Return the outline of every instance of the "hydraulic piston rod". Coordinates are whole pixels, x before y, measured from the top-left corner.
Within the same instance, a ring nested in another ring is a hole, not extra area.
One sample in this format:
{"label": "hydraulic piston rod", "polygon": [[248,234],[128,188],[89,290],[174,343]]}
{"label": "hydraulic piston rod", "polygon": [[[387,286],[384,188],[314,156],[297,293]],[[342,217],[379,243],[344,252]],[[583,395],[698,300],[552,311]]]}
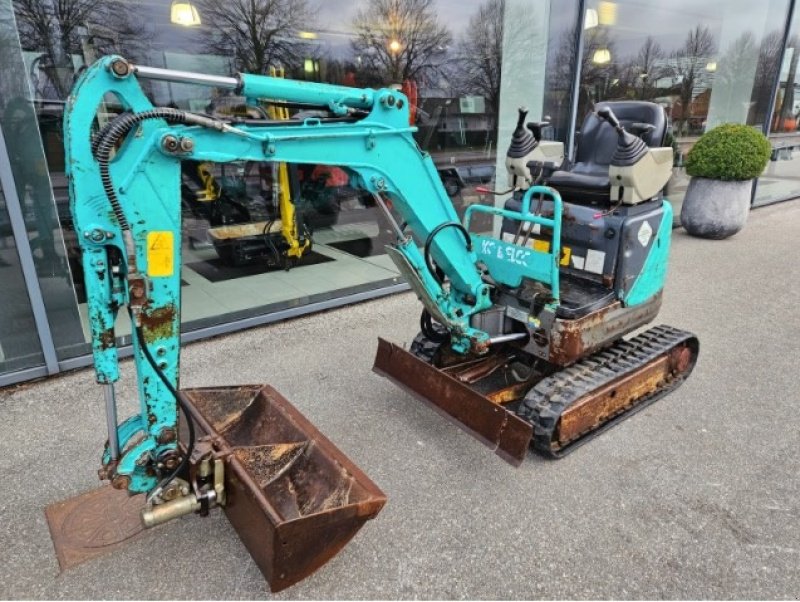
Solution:
{"label": "hydraulic piston rod", "polygon": [[137,65],[133,67],[135,74],[140,78],[177,83],[181,83],[201,85],[225,89],[238,89],[241,85],[241,80],[236,77],[226,77],[153,67]]}
{"label": "hydraulic piston rod", "polygon": [[[376,92],[371,89],[358,89],[312,82],[300,82],[274,77],[250,74],[241,74],[236,77],[219,76],[145,66],[137,65],[131,67],[139,78],[178,83],[192,84],[234,90],[249,98],[261,98],[329,107],[336,113],[344,113],[348,109],[371,109],[375,101]],[[119,74],[123,75],[127,70],[120,69]],[[116,65],[111,67],[116,71]]]}
{"label": "hydraulic piston rod", "polygon": [[108,433],[108,447],[111,460],[115,461],[119,460],[120,454],[118,433],[117,430],[117,411],[114,387],[112,383],[104,384],[104,393]]}

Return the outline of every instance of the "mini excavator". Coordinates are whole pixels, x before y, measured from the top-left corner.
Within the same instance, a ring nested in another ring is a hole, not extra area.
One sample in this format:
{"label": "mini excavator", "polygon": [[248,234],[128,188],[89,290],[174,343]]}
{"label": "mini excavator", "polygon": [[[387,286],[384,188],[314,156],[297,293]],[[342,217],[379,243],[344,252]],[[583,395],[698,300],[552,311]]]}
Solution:
{"label": "mini excavator", "polygon": [[[526,124],[523,111],[507,157],[511,197],[501,206],[471,205],[461,222],[430,157],[415,144],[407,97],[393,89],[359,89],[250,74],[222,77],[135,65],[118,56],[108,56],[83,72],[67,103],[64,126],[72,213],[82,249],[96,378],[105,390],[108,437],[99,474],[117,489],[148,496],[142,520],[149,527],[180,516],[221,507],[275,592],[311,574],[341,549],[386,503],[382,491],[278,392],[266,385],[182,389],[179,385],[181,229],[180,191],[181,163],[248,161],[338,166],[349,175],[352,186],[370,193],[397,237],[387,251],[422,303],[421,332],[407,350],[380,339],[374,369],[404,386],[494,448],[505,459],[518,465],[530,447],[556,457],[674,389],[691,373],[699,347],[693,335],[661,325],[624,340],[623,336],[649,323],[658,313],[667,266],[673,212],[663,195],[671,164],[671,150],[661,147],[666,127],[663,110],[648,103],[607,103],[586,119],[575,164],[565,163],[560,144],[541,140],[542,123]],[[151,105],[139,83],[149,79],[230,89],[254,103],[276,101],[321,115],[302,119],[229,120]],[[120,376],[114,324],[121,309],[129,313],[140,402],[140,413],[119,423],[114,388]],[[102,128],[95,127],[98,108],[107,94],[115,95],[126,110]],[[502,224],[500,238],[469,231],[473,214],[486,213]]]}

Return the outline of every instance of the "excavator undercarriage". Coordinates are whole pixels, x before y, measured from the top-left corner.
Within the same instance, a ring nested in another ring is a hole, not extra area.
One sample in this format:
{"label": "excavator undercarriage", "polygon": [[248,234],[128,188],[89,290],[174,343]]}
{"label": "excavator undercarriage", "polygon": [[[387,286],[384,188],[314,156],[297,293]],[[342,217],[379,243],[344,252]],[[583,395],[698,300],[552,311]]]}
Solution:
{"label": "excavator undercarriage", "polygon": [[694,335],[665,326],[658,326],[627,340],[622,340],[563,369],[531,357],[510,345],[501,346],[486,355],[472,358],[454,357],[443,344],[434,343],[420,333],[407,351],[380,338],[374,368],[376,372],[389,378],[442,413],[489,446],[506,461],[518,466],[524,460],[530,446],[546,457],[559,458],[624,419],[672,391],[691,373],[697,358],[698,342]]}

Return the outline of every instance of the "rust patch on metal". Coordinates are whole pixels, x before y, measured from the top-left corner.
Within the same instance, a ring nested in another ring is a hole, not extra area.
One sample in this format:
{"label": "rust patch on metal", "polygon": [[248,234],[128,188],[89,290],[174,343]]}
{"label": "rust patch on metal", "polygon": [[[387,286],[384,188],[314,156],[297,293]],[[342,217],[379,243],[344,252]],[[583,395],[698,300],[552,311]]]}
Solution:
{"label": "rust patch on metal", "polygon": [[558,432],[558,442],[560,446],[565,445],[631,407],[638,400],[658,390],[672,374],[672,367],[669,355],[665,355],[618,380],[598,389],[578,400],[562,414]]}
{"label": "rust patch on metal", "polygon": [[592,352],[591,345],[586,344],[585,337],[588,331],[597,331],[606,327],[608,314],[621,308],[621,303],[618,301],[606,307],[591,313],[579,319],[573,320],[565,320],[557,319],[551,332],[550,347],[548,361],[558,365],[568,365]]}
{"label": "rust patch on metal", "polygon": [[224,433],[228,427],[237,422],[245,411],[252,405],[255,399],[253,387],[248,386],[240,387],[224,387],[218,390],[220,399],[216,399],[211,393],[217,389],[203,389],[204,395],[192,395],[192,402],[197,410],[217,433]]}
{"label": "rust patch on metal", "polygon": [[373,368],[375,372],[387,377],[405,389],[491,448],[502,458],[517,467],[525,458],[533,433],[533,426],[441,370],[419,359],[409,352],[380,338]]}
{"label": "rust patch on metal", "polygon": [[491,392],[486,395],[487,399],[497,404],[504,405],[522,399],[535,383],[528,381],[520,383],[514,384],[495,391]]}
{"label": "rust patch on metal", "polygon": [[582,318],[573,320],[556,319],[551,332],[548,361],[558,366],[568,366],[618,340],[623,336],[655,318],[660,308],[662,297],[660,292],[650,301],[634,308],[623,308],[619,300]]}
{"label": "rust patch on metal", "polygon": [[110,486],[105,486],[78,496],[49,505],[45,512],[60,569],[64,571],[92,559],[112,552],[141,535],[144,530],[140,517],[141,510],[145,505],[145,495],[130,497],[126,491],[118,491]]}
{"label": "rust patch on metal", "polygon": [[101,333],[99,338],[100,346],[102,350],[107,350],[115,347],[115,335],[113,327],[105,330]]}
{"label": "rust patch on metal", "polygon": [[148,309],[142,312],[141,317],[145,342],[149,344],[153,343],[160,339],[166,339],[171,337],[175,328],[174,323],[176,315],[176,310],[174,304],[170,304],[152,311]]}
{"label": "rust patch on metal", "polygon": [[692,362],[692,350],[687,346],[681,346],[671,351],[670,358],[671,365],[673,372],[677,375],[686,372],[689,368]]}
{"label": "rust patch on metal", "polygon": [[233,453],[251,474],[260,487],[264,488],[291,468],[308,447],[309,441],[302,442],[268,445],[235,449]]}
{"label": "rust patch on metal", "polygon": [[449,367],[443,370],[462,382],[472,384],[492,374],[508,363],[508,357],[502,354],[498,354],[470,361],[460,366],[455,366]]}
{"label": "rust patch on metal", "polygon": [[314,572],[339,552],[367,521],[375,517],[385,504],[387,498],[378,487],[281,395],[267,385],[184,390],[189,412],[195,421],[200,439],[207,437],[218,456],[226,460],[226,515],[274,592],[290,586]]}

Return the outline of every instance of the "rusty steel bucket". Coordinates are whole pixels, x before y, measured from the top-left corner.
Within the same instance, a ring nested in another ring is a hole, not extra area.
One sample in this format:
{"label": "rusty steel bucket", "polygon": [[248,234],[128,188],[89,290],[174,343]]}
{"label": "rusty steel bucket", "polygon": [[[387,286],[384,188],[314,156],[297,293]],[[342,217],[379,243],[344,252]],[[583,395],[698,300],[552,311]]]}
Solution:
{"label": "rusty steel bucket", "polygon": [[492,449],[500,457],[514,466],[519,466],[526,456],[533,434],[533,427],[514,413],[467,386],[449,374],[422,360],[397,345],[380,338],[372,371],[390,379]]}
{"label": "rusty steel bucket", "polygon": [[218,455],[225,457],[226,515],[268,582],[273,593],[289,587],[314,572],[341,550],[366,522],[376,516],[385,504],[387,498],[376,485],[279,393],[267,385],[184,389],[199,438],[208,437]]}

